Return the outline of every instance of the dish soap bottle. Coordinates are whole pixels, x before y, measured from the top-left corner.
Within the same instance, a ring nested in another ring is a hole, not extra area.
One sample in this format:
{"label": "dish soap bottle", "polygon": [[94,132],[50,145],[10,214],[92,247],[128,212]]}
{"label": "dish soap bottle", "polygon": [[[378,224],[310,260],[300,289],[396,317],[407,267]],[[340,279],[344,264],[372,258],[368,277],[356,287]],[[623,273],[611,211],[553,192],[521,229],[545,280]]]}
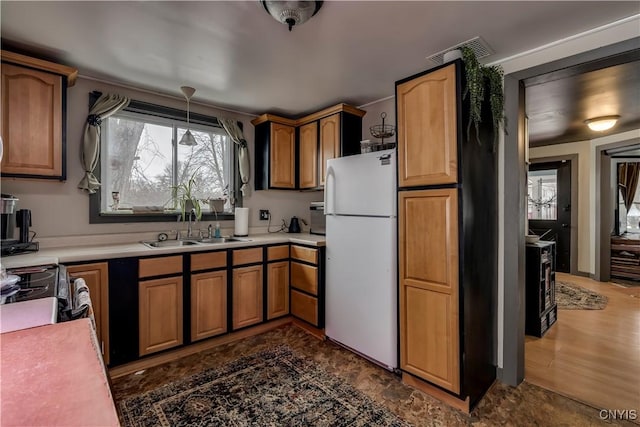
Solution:
{"label": "dish soap bottle", "polygon": [[218,222],[216,222],[215,225],[214,237],[216,238],[220,238],[221,237],[220,230],[220,223]]}

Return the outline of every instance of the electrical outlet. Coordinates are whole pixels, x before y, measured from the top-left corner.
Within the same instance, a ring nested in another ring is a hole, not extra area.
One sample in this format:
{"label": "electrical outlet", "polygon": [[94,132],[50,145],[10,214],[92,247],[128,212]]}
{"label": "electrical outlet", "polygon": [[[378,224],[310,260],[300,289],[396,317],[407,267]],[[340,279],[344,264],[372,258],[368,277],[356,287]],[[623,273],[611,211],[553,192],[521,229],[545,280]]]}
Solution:
{"label": "electrical outlet", "polygon": [[268,220],[270,215],[270,214],[269,210],[267,210],[261,209],[260,211],[259,209],[260,220]]}

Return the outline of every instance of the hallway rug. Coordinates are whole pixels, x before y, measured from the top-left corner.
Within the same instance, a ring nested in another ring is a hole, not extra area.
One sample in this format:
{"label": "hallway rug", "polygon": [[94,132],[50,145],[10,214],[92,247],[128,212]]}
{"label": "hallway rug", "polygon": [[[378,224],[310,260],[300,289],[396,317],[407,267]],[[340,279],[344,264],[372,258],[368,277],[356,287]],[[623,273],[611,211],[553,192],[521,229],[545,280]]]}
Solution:
{"label": "hallway rug", "polygon": [[285,344],[238,359],[218,368],[205,371],[119,402],[118,406],[123,426],[223,426],[227,425],[242,426],[404,426],[408,425],[395,415],[341,379],[317,367],[313,361],[297,354]]}
{"label": "hallway rug", "polygon": [[607,306],[608,298],[590,290],[569,282],[556,281],[556,293],[555,295],[558,309],[575,309],[602,310]]}

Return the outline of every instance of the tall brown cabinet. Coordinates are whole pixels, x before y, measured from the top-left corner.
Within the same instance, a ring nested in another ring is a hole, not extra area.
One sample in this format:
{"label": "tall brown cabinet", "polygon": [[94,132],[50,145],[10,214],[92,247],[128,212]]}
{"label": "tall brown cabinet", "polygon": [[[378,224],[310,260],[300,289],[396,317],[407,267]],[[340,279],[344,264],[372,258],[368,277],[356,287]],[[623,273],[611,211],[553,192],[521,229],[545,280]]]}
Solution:
{"label": "tall brown cabinet", "polygon": [[[495,379],[495,347],[497,276],[497,172],[491,125],[480,128],[480,145],[474,133],[467,139],[468,106],[461,97],[463,62],[459,61],[398,81],[396,85],[398,141],[398,221],[400,365],[404,381],[422,389],[466,411],[475,405]],[[489,116],[482,122],[492,124]],[[488,106],[482,113],[489,113]]]}

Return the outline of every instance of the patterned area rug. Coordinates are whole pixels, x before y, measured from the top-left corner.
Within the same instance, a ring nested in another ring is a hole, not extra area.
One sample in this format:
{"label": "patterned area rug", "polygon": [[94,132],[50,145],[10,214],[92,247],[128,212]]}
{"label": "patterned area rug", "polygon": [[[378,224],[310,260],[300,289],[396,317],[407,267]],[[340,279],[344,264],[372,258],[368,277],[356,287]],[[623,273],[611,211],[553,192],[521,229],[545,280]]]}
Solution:
{"label": "patterned area rug", "polygon": [[316,366],[313,361],[297,355],[286,344],[236,360],[216,369],[211,369],[142,394],[122,400],[118,405],[123,425],[128,426],[285,426],[404,426],[408,425],[392,413],[339,378],[328,373]]}
{"label": "patterned area rug", "polygon": [[609,301],[607,297],[569,282],[556,281],[556,301],[559,309],[576,309],[599,310],[604,309]]}

